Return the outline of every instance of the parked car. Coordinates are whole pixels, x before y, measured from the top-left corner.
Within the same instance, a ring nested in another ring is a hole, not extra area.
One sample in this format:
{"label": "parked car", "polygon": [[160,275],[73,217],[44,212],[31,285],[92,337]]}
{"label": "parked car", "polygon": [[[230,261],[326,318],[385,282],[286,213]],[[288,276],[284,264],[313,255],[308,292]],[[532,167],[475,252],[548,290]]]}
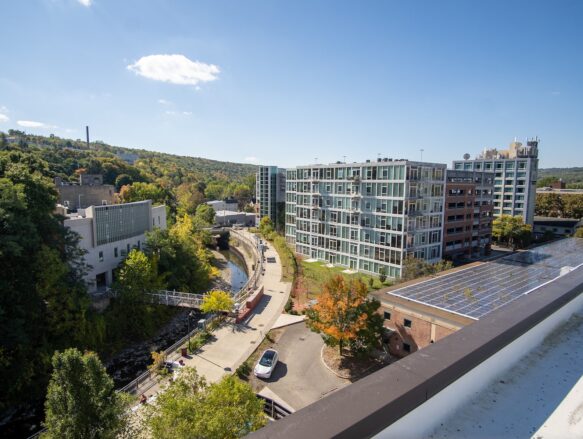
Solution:
{"label": "parked car", "polygon": [[278,351],[271,349],[267,349],[262,355],[259,360],[254,369],[254,375],[260,378],[269,378],[273,372],[277,364],[278,360]]}

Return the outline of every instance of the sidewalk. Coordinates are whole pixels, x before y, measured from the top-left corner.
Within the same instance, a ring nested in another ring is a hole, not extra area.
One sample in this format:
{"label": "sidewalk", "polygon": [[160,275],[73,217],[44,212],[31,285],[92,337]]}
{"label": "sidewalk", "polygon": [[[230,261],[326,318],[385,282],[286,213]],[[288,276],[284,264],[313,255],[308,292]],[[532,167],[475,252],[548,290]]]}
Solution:
{"label": "sidewalk", "polygon": [[[264,296],[247,322],[236,325],[231,323],[225,324],[212,333],[213,337],[203,348],[189,358],[182,358],[187,366],[195,367],[198,373],[206,378],[208,382],[215,382],[221,379],[224,375],[233,373],[252,353],[270,330],[281,314],[291,292],[291,283],[281,281],[282,268],[278,254],[269,243],[264,257],[276,257],[276,263],[264,263],[265,273],[261,276],[257,286],[258,289],[264,286]],[[165,381],[152,387],[146,394],[150,396],[160,391]],[[247,231],[239,231],[247,236],[252,237]]]}

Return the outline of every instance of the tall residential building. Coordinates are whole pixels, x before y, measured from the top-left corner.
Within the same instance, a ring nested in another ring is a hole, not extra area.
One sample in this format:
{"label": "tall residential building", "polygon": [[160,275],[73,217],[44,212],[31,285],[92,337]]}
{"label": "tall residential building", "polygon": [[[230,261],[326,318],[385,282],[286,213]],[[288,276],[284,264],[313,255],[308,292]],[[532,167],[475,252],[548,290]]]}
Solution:
{"label": "tall residential building", "polygon": [[446,165],[387,159],[352,164],[340,163],[325,165],[318,164],[288,169],[286,179],[286,238],[300,255],[372,274],[380,274],[382,269],[388,277],[399,277],[407,254],[432,262],[438,262],[442,255],[442,233],[445,175]]}
{"label": "tall residential building", "polygon": [[285,193],[285,170],[276,166],[260,166],[256,174],[256,197],[258,205],[257,213],[260,219],[266,216],[270,218],[278,230],[283,230],[284,225]]}
{"label": "tall residential building", "polygon": [[470,160],[467,154],[468,159],[453,162],[453,169],[458,170],[466,170],[495,172],[494,187],[494,208],[493,213],[495,217],[503,215],[521,216],[526,224],[533,224],[536,198],[536,184],[538,176],[538,138],[527,140],[526,146],[519,142],[515,141],[511,144],[508,150],[485,149],[476,159]]}
{"label": "tall residential building", "polygon": [[494,179],[494,173],[482,171],[465,171],[447,170],[446,175],[443,256],[452,259],[461,255],[469,257],[487,253],[491,243]]}
{"label": "tall residential building", "polygon": [[127,204],[91,206],[86,209],[80,209],[74,214],[68,216],[63,224],[79,234],[81,238],[79,246],[87,251],[84,257],[86,263],[91,267],[85,278],[90,293],[95,293],[111,285],[114,278],[114,271],[133,248],[142,249],[146,239],[145,233],[156,227],[166,229],[166,213],[165,206],[152,206],[151,201],[147,200]]}

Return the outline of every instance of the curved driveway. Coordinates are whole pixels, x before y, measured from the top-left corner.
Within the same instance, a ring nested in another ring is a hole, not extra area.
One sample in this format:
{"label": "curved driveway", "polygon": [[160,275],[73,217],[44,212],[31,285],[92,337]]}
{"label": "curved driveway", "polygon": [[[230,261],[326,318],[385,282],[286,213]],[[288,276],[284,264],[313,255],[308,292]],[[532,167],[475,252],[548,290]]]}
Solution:
{"label": "curved driveway", "polygon": [[267,387],[292,408],[298,410],[320,399],[330,393],[349,384],[349,381],[338,377],[327,369],[322,363],[320,353],[323,343],[322,337],[318,334],[311,331],[306,327],[305,323],[301,322],[284,328],[284,332],[274,346],[279,352],[280,360],[271,378],[264,381]]}

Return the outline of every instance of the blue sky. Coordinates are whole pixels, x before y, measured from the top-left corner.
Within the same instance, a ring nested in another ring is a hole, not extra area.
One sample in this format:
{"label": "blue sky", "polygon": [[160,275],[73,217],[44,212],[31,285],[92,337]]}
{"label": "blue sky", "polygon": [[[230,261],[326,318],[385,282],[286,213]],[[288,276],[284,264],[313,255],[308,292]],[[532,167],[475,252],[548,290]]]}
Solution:
{"label": "blue sky", "polygon": [[423,148],[423,160],[448,163],[468,152],[473,156],[486,147],[504,147],[516,137],[539,136],[541,166],[583,166],[583,1],[577,1],[345,1],[295,0],[291,1],[65,0],[3,0],[0,4],[0,56],[0,130],[22,129],[28,132],[83,138],[85,125],[89,123],[92,137],[112,144],[222,160],[289,166],[338,160],[361,161],[382,157],[419,159]]}

